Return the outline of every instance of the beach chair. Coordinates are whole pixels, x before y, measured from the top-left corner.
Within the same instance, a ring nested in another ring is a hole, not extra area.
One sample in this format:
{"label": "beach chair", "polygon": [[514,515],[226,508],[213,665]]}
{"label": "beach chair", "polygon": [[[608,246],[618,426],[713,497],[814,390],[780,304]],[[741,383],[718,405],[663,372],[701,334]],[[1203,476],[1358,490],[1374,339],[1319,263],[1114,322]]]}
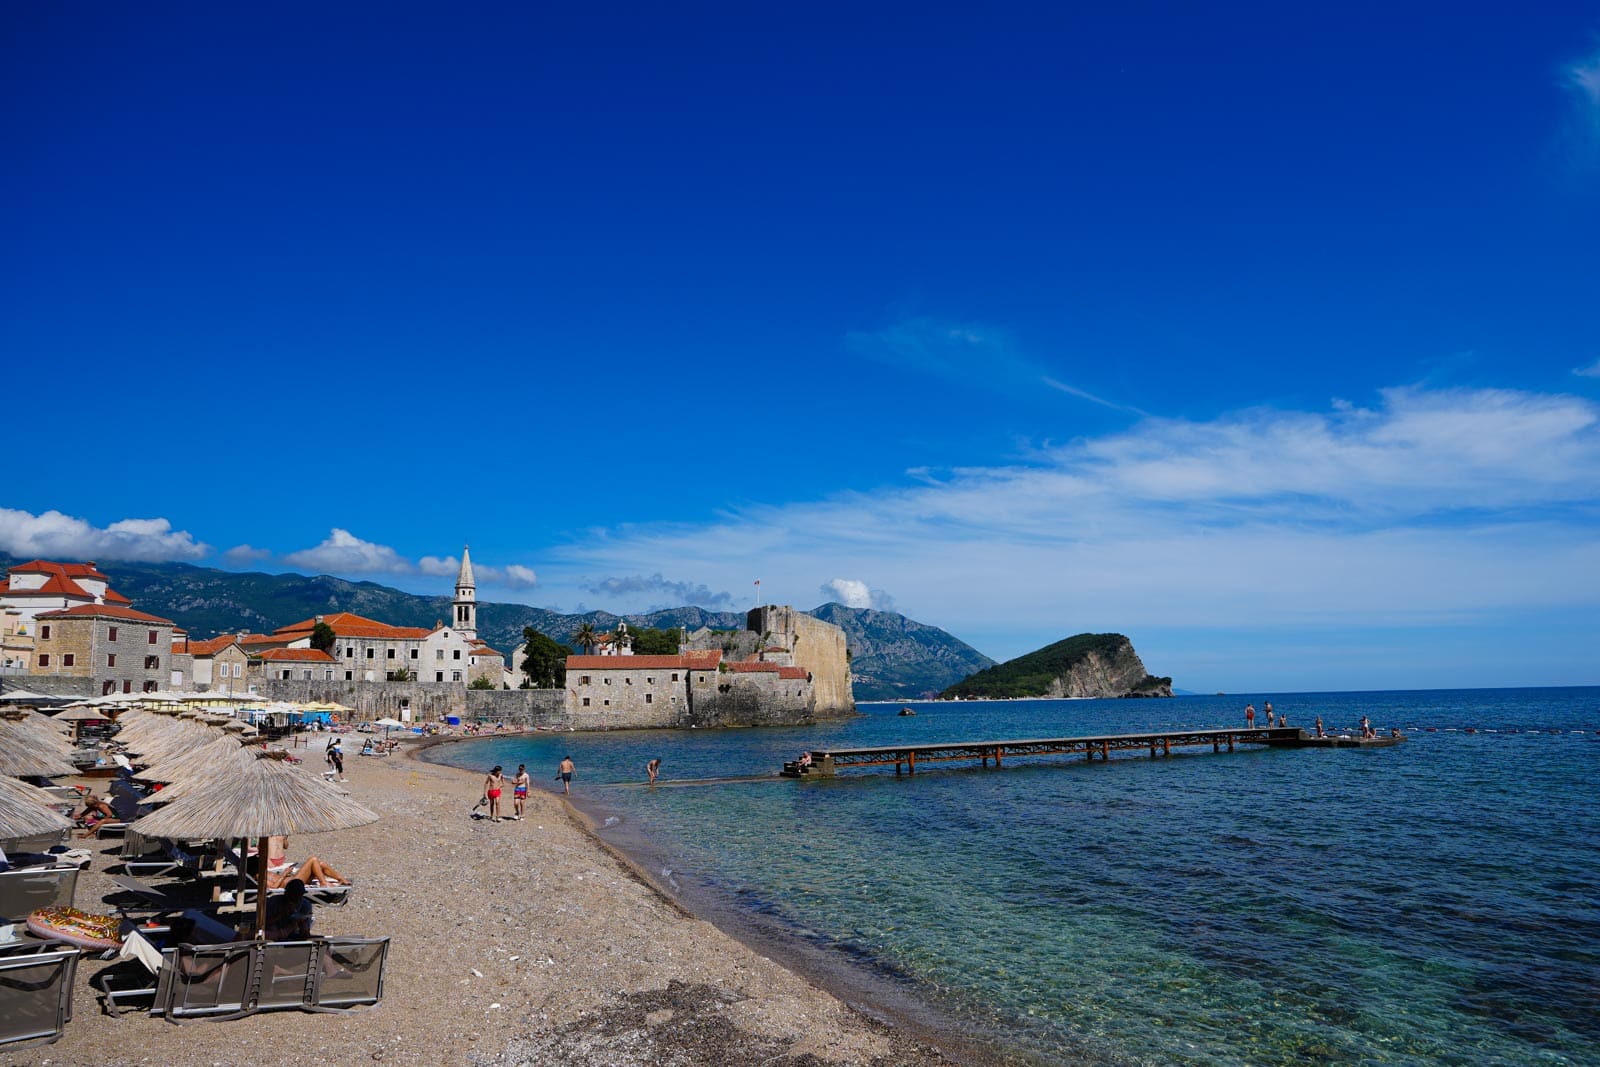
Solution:
{"label": "beach chair", "polygon": [[44,950],[22,955],[0,957],[0,1047],[10,1051],[15,1048],[54,1042],[60,1038],[71,1015],[71,998],[79,950],[55,944]]}
{"label": "beach chair", "polygon": [[158,980],[163,964],[163,950],[157,942],[171,936],[179,918],[187,920],[185,939],[190,943],[203,944],[229,943],[237,939],[238,933],[231,927],[195,909],[187,909],[177,918],[167,918],[129,930],[119,953],[119,962],[94,976],[90,984],[100,992],[103,1008],[109,1015],[120,1016],[124,1003],[143,1001],[153,1005],[158,989]]}
{"label": "beach chair", "polygon": [[0,922],[21,922],[32,912],[42,908],[73,905],[79,872],[78,866],[50,866],[0,872]]}
{"label": "beach chair", "polygon": [[210,946],[181,945],[165,949],[151,1013],[175,1022],[187,1018],[235,1019],[261,1011],[293,1009],[323,1012],[343,1012],[356,1005],[377,1003],[382,997],[383,974],[389,939],[315,938],[303,941],[274,942],[257,940]]}

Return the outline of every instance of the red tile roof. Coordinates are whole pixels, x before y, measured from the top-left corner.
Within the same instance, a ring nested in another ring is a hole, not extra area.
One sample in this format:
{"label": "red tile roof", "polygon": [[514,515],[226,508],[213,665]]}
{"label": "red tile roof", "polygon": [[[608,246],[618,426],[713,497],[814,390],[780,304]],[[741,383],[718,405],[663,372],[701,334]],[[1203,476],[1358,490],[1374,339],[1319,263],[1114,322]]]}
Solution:
{"label": "red tile roof", "polygon": [[41,560],[35,560],[10,567],[10,573],[43,573],[72,578],[95,578],[108,581],[107,577],[101,573],[93,562],[83,563],[59,563]]}
{"label": "red tile roof", "polygon": [[780,678],[792,680],[807,680],[809,677],[809,672],[805,669],[800,667],[780,666],[779,671]]}
{"label": "red tile roof", "polygon": [[291,636],[279,636],[260,634],[247,634],[236,639],[242,646],[265,645],[282,645],[298,638]]}
{"label": "red tile roof", "polygon": [[[398,627],[347,612],[341,612],[323,616],[322,620],[340,637],[388,639],[424,639],[433,631],[429,629],[414,627]],[[307,634],[315,628],[318,620],[314,617],[277,629],[274,634],[296,637]]]}
{"label": "red tile roof", "polygon": [[501,653],[486,645],[479,644],[469,649],[469,656],[495,657],[504,658]]}
{"label": "red tile roof", "polygon": [[237,643],[238,639],[232,635],[225,635],[213,639],[202,641],[188,641],[186,651],[190,654],[198,656],[213,656],[229,646]]}
{"label": "red tile roof", "polygon": [[757,672],[768,673],[778,673],[781,669],[778,664],[754,661],[738,662],[730,664],[731,670],[737,673],[753,673]]}
{"label": "red tile roof", "polygon": [[108,602],[125,605],[131,605],[132,601],[126,597],[109,588],[108,587],[104,595],[104,599]]}
{"label": "red tile roof", "polygon": [[7,595],[13,597],[52,596],[75,597],[93,601],[93,596],[72,580],[60,575],[52,575],[41,585],[33,589],[7,588]]}
{"label": "red tile roof", "polygon": [[89,617],[100,617],[161,624],[168,626],[175,625],[172,620],[162,618],[119,605],[111,605],[85,604],[62,610],[42,613],[37,618],[44,619]]}
{"label": "red tile roof", "polygon": [[254,654],[252,658],[265,661],[285,661],[330,663],[334,662],[333,657],[323,650],[304,648],[276,648],[266,649]]}
{"label": "red tile roof", "polygon": [[[7,594],[12,596],[51,595],[73,596],[93,600],[95,596],[81,587],[75,579],[94,579],[105,583],[110,580],[92,564],[64,564],[38,560],[11,567],[9,573],[46,574],[50,576],[43,585],[35,589],[6,589]],[[106,602],[130,606],[132,601],[107,586],[103,597]]]}

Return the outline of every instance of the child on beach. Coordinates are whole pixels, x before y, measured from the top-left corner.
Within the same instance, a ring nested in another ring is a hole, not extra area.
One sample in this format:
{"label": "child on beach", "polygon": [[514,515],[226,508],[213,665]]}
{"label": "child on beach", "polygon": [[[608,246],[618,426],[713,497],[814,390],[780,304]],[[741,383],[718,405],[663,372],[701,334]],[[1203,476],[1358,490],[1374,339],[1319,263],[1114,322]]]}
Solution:
{"label": "child on beach", "polygon": [[519,764],[517,775],[512,780],[513,790],[514,814],[511,818],[517,822],[523,819],[524,808],[531,780],[524,764]]}

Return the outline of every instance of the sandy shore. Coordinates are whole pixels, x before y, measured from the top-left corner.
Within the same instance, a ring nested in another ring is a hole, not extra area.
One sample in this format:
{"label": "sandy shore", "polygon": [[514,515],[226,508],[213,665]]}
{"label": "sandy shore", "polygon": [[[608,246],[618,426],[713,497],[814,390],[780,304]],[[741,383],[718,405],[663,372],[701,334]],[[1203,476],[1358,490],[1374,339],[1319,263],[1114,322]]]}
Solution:
{"label": "sandy shore", "polygon": [[[975,1053],[936,1048],[850,1007],[661,896],[591,835],[576,812],[558,795],[535,791],[523,822],[474,820],[468,813],[481,792],[479,774],[420,761],[407,751],[385,759],[347,757],[348,790],[384,820],[364,829],[291,839],[290,858],[324,857],[358,885],[348,906],[318,909],[316,931],[334,935],[393,936],[382,1003],[344,1016],[275,1011],[232,1022],[196,1021],[177,1026],[144,1014],[104,1016],[87,980],[110,964],[88,957],[80,965],[72,1019],[60,1043],[0,1055],[0,1063],[108,1065],[135,1064],[206,1065],[258,1062],[505,1065],[808,1064],[903,1065],[978,1062]],[[78,905],[90,911],[115,887],[105,878],[118,846],[108,840],[79,881]]]}

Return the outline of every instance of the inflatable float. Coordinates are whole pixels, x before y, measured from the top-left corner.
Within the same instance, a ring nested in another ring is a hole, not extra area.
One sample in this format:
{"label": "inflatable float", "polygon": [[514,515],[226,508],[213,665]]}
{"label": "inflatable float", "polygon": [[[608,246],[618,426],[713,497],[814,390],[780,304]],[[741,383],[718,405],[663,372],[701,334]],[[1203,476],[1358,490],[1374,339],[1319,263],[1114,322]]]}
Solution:
{"label": "inflatable float", "polygon": [[122,942],[119,936],[121,921],[118,916],[89,913],[70,907],[50,907],[31,912],[25,920],[30,932],[41,938],[63,941],[84,949],[101,950],[119,947]]}

